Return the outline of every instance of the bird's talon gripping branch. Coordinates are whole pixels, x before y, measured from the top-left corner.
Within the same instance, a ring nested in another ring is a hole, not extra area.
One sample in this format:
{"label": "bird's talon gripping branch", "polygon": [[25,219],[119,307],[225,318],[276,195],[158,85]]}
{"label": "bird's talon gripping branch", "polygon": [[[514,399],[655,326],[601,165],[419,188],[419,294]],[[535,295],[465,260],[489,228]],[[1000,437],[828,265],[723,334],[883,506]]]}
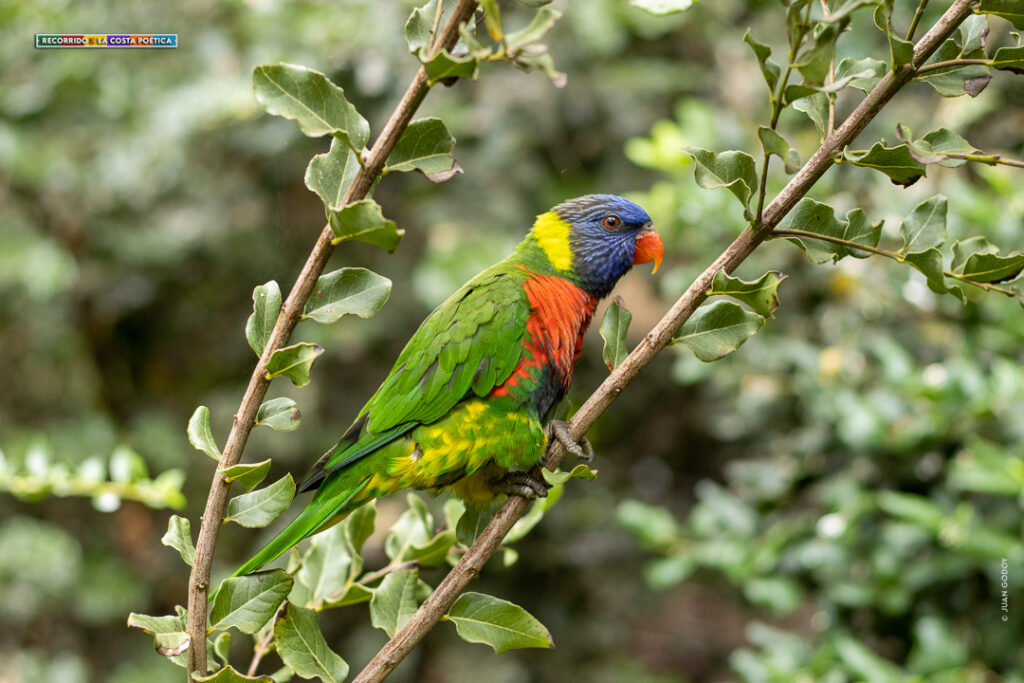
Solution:
{"label": "bird's talon gripping branch", "polygon": [[493,489],[498,493],[511,496],[516,495],[532,500],[547,497],[550,485],[540,477],[535,476],[529,472],[519,471],[510,471],[493,483]]}
{"label": "bird's talon gripping branch", "polygon": [[592,462],[594,458],[594,451],[592,446],[588,439],[584,436],[577,442],[570,433],[566,422],[561,420],[552,420],[547,423],[546,427],[549,437],[557,439],[566,449],[569,452],[578,458],[588,463]]}

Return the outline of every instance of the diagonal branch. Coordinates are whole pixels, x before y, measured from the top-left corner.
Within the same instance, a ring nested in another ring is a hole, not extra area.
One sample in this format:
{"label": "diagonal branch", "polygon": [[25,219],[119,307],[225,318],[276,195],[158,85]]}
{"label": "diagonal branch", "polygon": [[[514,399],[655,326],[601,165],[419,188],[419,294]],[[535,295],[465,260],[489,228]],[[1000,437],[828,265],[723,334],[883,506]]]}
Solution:
{"label": "diagonal branch", "polygon": [[[261,357],[254,369],[237,411],[217,469],[214,475],[201,523],[189,585],[188,614],[188,631],[191,641],[188,651],[188,672],[206,673],[207,601],[214,549],[227,502],[230,485],[221,471],[238,463],[254,424],[257,412],[269,386],[269,381],[265,377],[265,365],[273,353],[286,345],[317,282],[334,250],[332,243],[333,234],[330,226],[324,226],[283,306]],[[365,198],[383,169],[387,158],[429,90],[425,68],[421,67],[365,158],[364,163],[345,195],[343,204]],[[477,6],[476,0],[460,0],[454,12],[435,41],[433,50],[452,49],[459,38],[459,26],[471,17]]]}
{"label": "diagonal branch", "polygon": [[[569,422],[569,429],[574,438],[581,438],[622,391],[647,366],[703,301],[715,275],[721,269],[730,272],[745,260],[833,163],[834,156],[854,140],[892,97],[913,78],[915,71],[970,14],[973,0],[956,0],[915,47],[913,64],[904,65],[889,73],[865,98],[843,124],[829,135],[815,154],[765,209],[760,221],[744,230],[697,278],[619,367],[614,370],[580,408]],[[380,682],[397,666],[436,623],[470,582],[477,576],[515,523],[528,508],[528,500],[513,496],[502,506],[477,540],[402,629],[384,646],[355,679],[354,683]],[[566,456],[564,448],[554,440],[545,457],[544,466],[554,469]]]}

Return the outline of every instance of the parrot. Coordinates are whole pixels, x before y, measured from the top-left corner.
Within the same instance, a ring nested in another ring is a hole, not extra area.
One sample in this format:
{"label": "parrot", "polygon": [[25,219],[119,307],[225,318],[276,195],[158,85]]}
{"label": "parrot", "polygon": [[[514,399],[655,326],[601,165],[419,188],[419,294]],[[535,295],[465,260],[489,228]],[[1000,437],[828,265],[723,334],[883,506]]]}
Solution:
{"label": "parrot", "polygon": [[472,278],[427,316],[399,355],[388,375],[338,441],[313,467],[298,492],[316,491],[306,508],[231,576],[250,574],[275,559],[303,539],[321,531],[371,499],[383,497],[404,488],[447,490],[468,503],[483,504],[504,495],[545,496],[546,485],[528,473],[542,459],[550,437],[558,438],[574,455],[588,456],[572,438],[564,422],[544,419],[568,390],[583,337],[598,304],[633,265],[654,262],[655,273],[664,257],[664,246],[646,211],[630,200],[611,194],[593,194],[567,200],[537,217],[527,235],[511,255]]}

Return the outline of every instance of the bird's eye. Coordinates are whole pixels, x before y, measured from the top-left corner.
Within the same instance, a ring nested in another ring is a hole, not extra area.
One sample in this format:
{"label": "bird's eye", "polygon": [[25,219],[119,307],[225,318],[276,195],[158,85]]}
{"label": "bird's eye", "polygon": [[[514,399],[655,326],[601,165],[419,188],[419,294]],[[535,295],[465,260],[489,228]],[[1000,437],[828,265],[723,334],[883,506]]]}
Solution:
{"label": "bird's eye", "polygon": [[618,216],[614,215],[610,215],[605,217],[603,223],[604,227],[609,230],[614,230],[621,226],[621,220]]}

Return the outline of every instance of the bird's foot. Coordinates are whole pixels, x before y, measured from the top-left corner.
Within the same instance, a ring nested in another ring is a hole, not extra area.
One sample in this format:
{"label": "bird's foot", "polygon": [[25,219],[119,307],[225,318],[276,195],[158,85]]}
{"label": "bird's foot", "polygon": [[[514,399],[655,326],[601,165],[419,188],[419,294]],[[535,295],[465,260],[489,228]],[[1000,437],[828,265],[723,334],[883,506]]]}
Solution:
{"label": "bird's foot", "polygon": [[497,493],[520,496],[531,500],[547,497],[550,486],[546,481],[530,472],[516,471],[509,471],[501,478],[493,482],[492,486]]}
{"label": "bird's foot", "polygon": [[578,442],[574,440],[569,430],[566,422],[561,420],[550,420],[545,427],[549,437],[557,439],[566,449],[570,453],[574,455],[578,458],[588,463],[592,462],[594,457],[594,451],[592,446],[588,439],[584,436]]}

